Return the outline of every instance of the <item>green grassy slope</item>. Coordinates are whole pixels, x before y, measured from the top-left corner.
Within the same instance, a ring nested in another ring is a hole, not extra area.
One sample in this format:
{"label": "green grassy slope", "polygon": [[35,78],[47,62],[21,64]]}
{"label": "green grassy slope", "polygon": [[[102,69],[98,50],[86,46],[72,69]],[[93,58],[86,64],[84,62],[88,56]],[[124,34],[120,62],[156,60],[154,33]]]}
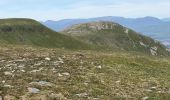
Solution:
{"label": "green grassy slope", "polygon": [[[60,49],[54,49],[32,48],[24,48],[23,47],[0,48],[0,55],[3,60],[1,60],[0,69],[0,96],[15,98],[12,100],[78,100],[141,100],[148,100],[144,98],[148,98],[150,100],[169,100],[170,96],[170,65],[169,58],[159,58],[152,56],[137,55],[126,53],[116,52],[108,53],[104,52],[84,51],[72,51]],[[29,90],[29,88],[34,88],[40,90],[36,93],[34,93]],[[44,81],[44,84],[40,83]]]}
{"label": "green grassy slope", "polygon": [[110,22],[92,22],[90,23],[80,24],[74,25],[70,27],[63,31],[64,34],[71,36],[76,37],[81,40],[98,46],[102,46],[106,49],[112,49],[110,50],[116,49],[128,51],[134,51],[141,52],[154,55],[167,55],[168,53],[165,46],[158,42],[148,37],[141,35],[130,29],[124,27],[118,24]]}
{"label": "green grassy slope", "polygon": [[45,47],[56,47],[60,48],[77,49],[87,49],[91,48],[90,45],[84,43],[70,37],[60,34],[49,29],[38,22],[34,20],[30,19],[1,19],[0,22],[0,42],[3,43],[11,44],[24,45],[40,46]]}

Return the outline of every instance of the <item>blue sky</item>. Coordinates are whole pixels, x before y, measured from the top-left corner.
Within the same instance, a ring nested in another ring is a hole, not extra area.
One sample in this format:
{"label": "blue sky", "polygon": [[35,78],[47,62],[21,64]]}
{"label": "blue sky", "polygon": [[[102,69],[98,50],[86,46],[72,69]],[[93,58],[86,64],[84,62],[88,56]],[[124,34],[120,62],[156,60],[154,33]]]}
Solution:
{"label": "blue sky", "polygon": [[137,17],[152,16],[162,18],[170,17],[170,12],[169,14],[170,8],[170,0],[0,0],[0,18],[28,18],[32,18],[38,20],[49,20],[47,19],[56,20],[70,18],[88,18],[92,17],[109,16],[117,16],[130,17],[134,18]]}

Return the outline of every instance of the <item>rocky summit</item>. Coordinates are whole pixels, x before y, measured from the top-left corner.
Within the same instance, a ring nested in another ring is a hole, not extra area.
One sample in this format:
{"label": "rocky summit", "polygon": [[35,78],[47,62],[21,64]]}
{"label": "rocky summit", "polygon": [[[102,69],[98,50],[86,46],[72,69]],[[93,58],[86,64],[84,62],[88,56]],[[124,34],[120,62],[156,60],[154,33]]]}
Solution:
{"label": "rocky summit", "polygon": [[105,48],[103,49],[118,50],[130,51],[141,52],[146,54],[155,55],[169,55],[169,52],[166,47],[159,42],[154,40],[153,39],[140,34],[128,28],[122,26],[116,23],[110,22],[98,21],[100,22],[92,22],[81,24],[74,25],[70,27],[69,27],[63,31],[63,34],[74,37],[81,40],[81,41],[98,46]]}

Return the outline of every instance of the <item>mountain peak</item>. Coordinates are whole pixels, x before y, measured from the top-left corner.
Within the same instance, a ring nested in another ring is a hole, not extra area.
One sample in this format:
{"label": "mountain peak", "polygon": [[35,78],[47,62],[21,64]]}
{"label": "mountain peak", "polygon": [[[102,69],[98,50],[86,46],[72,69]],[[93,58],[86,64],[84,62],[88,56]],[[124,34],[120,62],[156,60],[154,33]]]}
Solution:
{"label": "mountain peak", "polygon": [[91,44],[105,48],[113,50],[114,49],[118,50],[133,51],[141,52],[153,55],[166,55],[167,53],[166,48],[161,44],[148,37],[142,35],[130,29],[120,25],[116,23],[105,21],[100,21],[98,22],[92,22],[81,24],[77,24],[70,27],[63,31],[63,34],[75,37],[76,38],[80,39],[85,42]]}
{"label": "mountain peak", "polygon": [[152,24],[150,23],[155,23],[153,24],[157,23],[161,23],[162,21],[158,18],[153,17],[149,16],[145,16],[147,17],[140,18],[136,18],[136,21],[141,22],[146,22]]}
{"label": "mountain peak", "polygon": [[0,43],[16,45],[27,45],[43,47],[48,47],[55,48],[53,47],[60,48],[68,48],[70,49],[83,48],[85,49],[90,48],[89,45],[78,40],[64,35],[57,32],[55,32],[46,27],[37,21],[32,19],[14,18],[10,18],[12,19],[0,19]]}

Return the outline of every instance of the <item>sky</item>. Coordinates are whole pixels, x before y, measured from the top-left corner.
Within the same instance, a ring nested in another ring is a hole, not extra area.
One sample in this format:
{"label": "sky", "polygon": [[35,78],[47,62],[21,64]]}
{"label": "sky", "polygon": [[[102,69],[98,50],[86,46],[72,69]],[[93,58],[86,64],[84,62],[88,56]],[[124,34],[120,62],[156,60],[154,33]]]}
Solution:
{"label": "sky", "polygon": [[170,8],[170,0],[0,0],[0,18],[30,18],[38,20],[59,20],[63,19],[80,18],[89,18],[93,17],[110,16],[118,16],[134,18],[140,17],[151,16],[161,18],[166,18],[170,17],[170,12],[169,14]]}

